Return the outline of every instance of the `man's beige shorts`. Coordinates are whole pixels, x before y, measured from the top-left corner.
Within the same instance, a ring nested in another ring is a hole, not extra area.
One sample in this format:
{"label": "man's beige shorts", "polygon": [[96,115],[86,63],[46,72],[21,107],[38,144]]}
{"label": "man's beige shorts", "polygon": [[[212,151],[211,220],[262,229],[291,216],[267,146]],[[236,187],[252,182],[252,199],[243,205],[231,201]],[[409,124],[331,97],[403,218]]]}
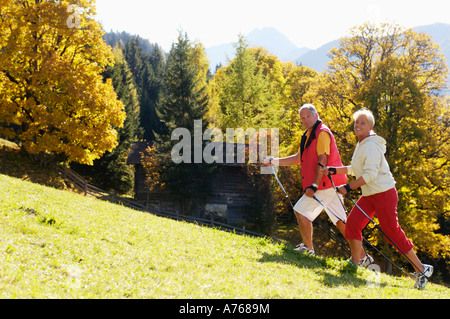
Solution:
{"label": "man's beige shorts", "polygon": [[[332,212],[325,208],[325,210],[331,220],[335,226],[339,219],[335,215],[339,216],[341,220],[346,221],[347,219],[344,209],[342,205],[342,195],[336,193],[336,190],[333,188],[323,190],[318,190],[315,195],[323,204],[329,208]],[[294,208],[295,212],[300,214],[304,216],[312,222],[317,218],[324,209],[324,207],[318,202],[314,199],[303,195],[300,199],[296,204]]]}

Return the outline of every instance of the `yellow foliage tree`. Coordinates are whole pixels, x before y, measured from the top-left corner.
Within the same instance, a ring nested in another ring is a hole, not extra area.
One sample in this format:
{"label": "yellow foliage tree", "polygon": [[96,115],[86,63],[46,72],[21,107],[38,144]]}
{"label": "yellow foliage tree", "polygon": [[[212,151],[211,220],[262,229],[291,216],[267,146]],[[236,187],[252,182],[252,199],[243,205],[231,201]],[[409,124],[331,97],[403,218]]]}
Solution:
{"label": "yellow foliage tree", "polygon": [[89,164],[117,145],[117,135],[116,128],[122,126],[125,118],[124,106],[117,98],[110,80],[104,82],[101,74],[108,65],[113,65],[114,59],[111,50],[102,39],[103,32],[99,23],[94,20],[95,12],[94,1],[83,0],[71,1],[26,0],[8,1],[2,0],[0,6],[0,134],[6,137],[20,140],[24,149],[31,154],[43,157],[53,157],[57,155],[69,162]]}
{"label": "yellow foliage tree", "polygon": [[[268,51],[260,47],[249,48],[244,37],[240,36],[239,41],[235,44],[236,50],[236,56],[228,65],[217,70],[213,80],[209,82],[210,98],[210,103],[207,117],[212,124],[221,129],[241,127],[246,128],[278,128],[280,132],[280,150],[282,154],[292,151],[292,144],[300,144],[300,137],[303,132],[297,111],[306,101],[303,97],[309,89],[317,72],[307,67],[282,62]],[[301,131],[300,135],[296,134]]]}
{"label": "yellow foliage tree", "polygon": [[258,49],[248,49],[248,45],[244,37],[240,35],[239,40],[235,45],[236,51],[236,57],[231,61],[229,65],[218,70],[214,78],[210,83],[211,101],[210,110],[207,117],[214,126],[220,128],[242,128],[246,129],[251,128],[261,128],[278,127],[283,120],[282,115],[282,110],[279,106],[279,93],[276,89],[276,83],[273,79],[278,78],[272,73],[272,68],[280,62],[266,53]]}

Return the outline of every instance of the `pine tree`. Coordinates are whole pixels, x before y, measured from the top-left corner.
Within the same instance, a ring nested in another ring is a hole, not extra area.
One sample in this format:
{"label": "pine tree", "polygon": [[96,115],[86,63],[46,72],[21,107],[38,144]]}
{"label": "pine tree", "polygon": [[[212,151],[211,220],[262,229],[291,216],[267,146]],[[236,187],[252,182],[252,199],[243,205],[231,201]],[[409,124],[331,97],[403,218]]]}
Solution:
{"label": "pine tree", "polygon": [[141,116],[141,124],[145,131],[144,138],[148,141],[153,141],[155,138],[155,134],[161,133],[163,125],[162,124],[157,113],[158,106],[165,87],[166,69],[166,61],[165,54],[159,46],[155,46],[154,51],[149,55],[149,60],[152,72],[149,72],[148,82],[146,86],[146,97],[148,101],[147,107],[142,108],[142,112],[146,112],[146,116]]}
{"label": "pine tree", "polygon": [[206,85],[197,89],[198,81],[199,66],[193,63],[192,59],[193,47],[186,34],[184,37],[180,33],[177,43],[173,45],[168,58],[166,88],[167,91],[163,98],[159,111],[160,117],[166,128],[171,131],[177,127],[183,127],[193,131],[194,119],[202,119],[205,115],[207,104],[207,98],[205,95]]}
{"label": "pine tree", "polygon": [[160,100],[160,96],[164,86],[165,72],[165,57],[163,51],[156,45],[151,53],[147,53],[142,47],[141,40],[137,37],[132,37],[126,44],[124,50],[126,60],[133,75],[139,98],[139,102],[141,106],[140,115],[140,124],[144,131],[143,138],[148,141],[153,141],[155,137],[154,132],[161,132],[161,123],[156,112],[157,106]]}
{"label": "pine tree", "polygon": [[171,158],[171,152],[175,142],[170,140],[172,131],[177,128],[185,128],[189,130],[193,140],[194,134],[194,120],[203,120],[202,130],[206,129],[208,123],[204,119],[208,102],[206,91],[206,72],[202,78],[202,66],[196,63],[196,50],[186,35],[180,33],[177,44],[173,44],[168,57],[167,70],[166,91],[162,98],[158,114],[164,126],[162,134],[157,134],[155,143],[158,162],[162,169],[161,182],[167,186],[169,191],[182,203],[185,214],[191,210],[193,204],[202,200],[208,193],[208,176],[211,170],[199,164],[182,163],[176,165]]}

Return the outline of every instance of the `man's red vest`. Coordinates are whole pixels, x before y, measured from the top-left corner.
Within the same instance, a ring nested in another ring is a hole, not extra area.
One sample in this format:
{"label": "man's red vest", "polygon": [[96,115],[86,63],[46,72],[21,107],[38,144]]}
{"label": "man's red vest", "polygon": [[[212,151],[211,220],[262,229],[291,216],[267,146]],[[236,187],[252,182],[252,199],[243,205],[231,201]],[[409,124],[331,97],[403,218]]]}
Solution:
{"label": "man's red vest", "polygon": [[[302,138],[301,153],[301,173],[303,190],[305,191],[307,187],[311,186],[314,182],[316,172],[318,165],[317,142],[317,138],[321,132],[325,131],[330,135],[331,139],[330,155],[328,157],[327,166],[332,167],[342,167],[343,165],[336,144],[334,137],[330,129],[320,121],[318,121],[312,130],[308,141],[306,144],[306,131]],[[347,183],[347,175],[332,175],[333,181],[336,186],[340,186]],[[324,176],[322,180],[318,185],[318,190],[328,189],[333,187],[328,177]]]}

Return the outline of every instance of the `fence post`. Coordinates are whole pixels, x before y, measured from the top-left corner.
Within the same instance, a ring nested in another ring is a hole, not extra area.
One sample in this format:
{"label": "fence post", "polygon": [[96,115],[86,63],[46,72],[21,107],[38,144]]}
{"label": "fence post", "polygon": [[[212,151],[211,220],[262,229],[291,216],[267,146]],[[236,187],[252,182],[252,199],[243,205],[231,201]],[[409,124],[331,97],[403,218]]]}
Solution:
{"label": "fence post", "polygon": [[3,145],[2,152],[2,156],[3,164],[6,164],[6,155],[7,157],[6,150],[6,145]]}

